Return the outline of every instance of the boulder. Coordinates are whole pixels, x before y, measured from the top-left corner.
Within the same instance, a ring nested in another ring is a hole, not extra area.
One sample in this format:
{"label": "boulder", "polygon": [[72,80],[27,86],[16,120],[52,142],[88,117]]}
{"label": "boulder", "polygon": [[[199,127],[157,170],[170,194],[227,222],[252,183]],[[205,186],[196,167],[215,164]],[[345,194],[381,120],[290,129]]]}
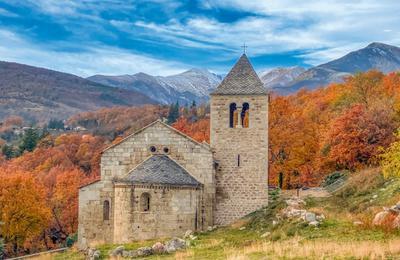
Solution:
{"label": "boulder", "polygon": [[304,220],[307,222],[312,223],[310,222],[315,222],[316,220],[316,214],[312,212],[306,212],[304,216]]}
{"label": "boulder", "polygon": [[316,216],[316,220],[319,221],[325,220],[325,215],[323,214],[318,215]]}
{"label": "boulder", "polygon": [[124,250],[122,253],[122,257],[127,258],[133,258],[138,257],[138,254],[136,250]]}
{"label": "boulder", "polygon": [[95,260],[100,259],[101,254],[100,251],[95,248],[89,248],[86,253],[86,259],[89,260]]}
{"label": "boulder", "polygon": [[208,226],[207,229],[207,231],[213,231],[214,230],[212,226]]}
{"label": "boulder", "polygon": [[169,253],[174,252],[178,250],[186,248],[186,244],[185,240],[178,238],[174,238],[170,240],[165,244],[166,251]]}
{"label": "boulder", "polygon": [[119,246],[117,247],[113,250],[110,252],[110,256],[122,256],[122,252],[126,249],[125,248],[124,246]]}
{"label": "boulder", "polygon": [[390,214],[389,211],[382,211],[378,213],[377,213],[374,218],[372,222],[373,225],[378,226],[382,225],[386,217]]}
{"label": "boulder", "polygon": [[312,221],[307,224],[310,226],[318,226],[319,224],[319,222],[317,221]]}
{"label": "boulder", "polygon": [[184,235],[184,238],[187,238],[191,236],[192,234],[193,236],[193,231],[191,230],[187,230]]}
{"label": "boulder", "polygon": [[140,247],[142,248],[138,248],[136,251],[138,257],[148,256],[153,254],[153,249],[150,247]]}
{"label": "boulder", "polygon": [[156,242],[152,247],[154,253],[157,254],[161,254],[166,252],[166,250],[165,245],[160,242]]}

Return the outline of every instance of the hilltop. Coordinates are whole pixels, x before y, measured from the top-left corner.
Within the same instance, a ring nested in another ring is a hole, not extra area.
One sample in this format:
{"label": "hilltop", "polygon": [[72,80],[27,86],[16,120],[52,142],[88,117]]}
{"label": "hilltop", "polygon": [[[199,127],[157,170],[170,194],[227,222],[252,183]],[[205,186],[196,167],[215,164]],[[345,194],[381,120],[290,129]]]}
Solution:
{"label": "hilltop", "polygon": [[0,62],[0,120],[11,115],[18,115],[23,117],[29,121],[43,121],[52,118],[65,119],[74,114],[81,112],[94,110],[104,107],[123,105],[129,106],[155,103],[155,101],[140,93],[133,90],[120,89],[93,82],[71,74],[10,62]]}

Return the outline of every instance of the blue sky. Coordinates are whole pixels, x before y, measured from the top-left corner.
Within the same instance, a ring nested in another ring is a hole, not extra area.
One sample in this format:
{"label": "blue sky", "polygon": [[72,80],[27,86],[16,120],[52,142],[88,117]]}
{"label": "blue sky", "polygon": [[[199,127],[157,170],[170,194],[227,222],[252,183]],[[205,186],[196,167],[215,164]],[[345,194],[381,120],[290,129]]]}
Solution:
{"label": "blue sky", "polygon": [[242,52],[241,46],[244,42],[249,46],[247,52],[255,67],[259,71],[280,66],[311,66],[326,62],[376,41],[400,46],[400,0],[359,0],[351,1],[339,0],[309,1],[287,0],[231,0],[199,1],[153,0],[149,1],[113,0],[100,1],[86,0],[0,0],[0,60],[13,61],[86,76],[97,74],[119,75],[143,72],[155,75],[167,75],[181,72],[192,67],[206,68],[217,73],[226,73]]}

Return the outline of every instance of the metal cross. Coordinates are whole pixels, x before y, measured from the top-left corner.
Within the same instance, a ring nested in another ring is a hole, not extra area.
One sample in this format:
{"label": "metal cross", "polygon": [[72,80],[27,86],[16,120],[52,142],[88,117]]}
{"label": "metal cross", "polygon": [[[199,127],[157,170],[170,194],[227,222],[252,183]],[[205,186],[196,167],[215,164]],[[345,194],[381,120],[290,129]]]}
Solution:
{"label": "metal cross", "polygon": [[246,50],[248,46],[244,43],[241,47],[243,48],[243,53],[246,54]]}

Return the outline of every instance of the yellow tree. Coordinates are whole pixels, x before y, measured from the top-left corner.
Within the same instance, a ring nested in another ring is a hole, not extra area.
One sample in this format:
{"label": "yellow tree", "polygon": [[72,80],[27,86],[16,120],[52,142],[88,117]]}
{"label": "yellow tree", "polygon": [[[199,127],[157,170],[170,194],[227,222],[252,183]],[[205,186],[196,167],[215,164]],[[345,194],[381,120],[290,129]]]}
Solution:
{"label": "yellow tree", "polygon": [[46,199],[44,187],[35,182],[34,178],[28,173],[22,172],[2,172],[0,175],[1,180],[0,185],[0,221],[5,223],[1,230],[1,234],[4,239],[7,246],[13,255],[17,255],[23,247],[25,243],[39,236],[48,225],[50,216],[50,212],[46,204]]}

